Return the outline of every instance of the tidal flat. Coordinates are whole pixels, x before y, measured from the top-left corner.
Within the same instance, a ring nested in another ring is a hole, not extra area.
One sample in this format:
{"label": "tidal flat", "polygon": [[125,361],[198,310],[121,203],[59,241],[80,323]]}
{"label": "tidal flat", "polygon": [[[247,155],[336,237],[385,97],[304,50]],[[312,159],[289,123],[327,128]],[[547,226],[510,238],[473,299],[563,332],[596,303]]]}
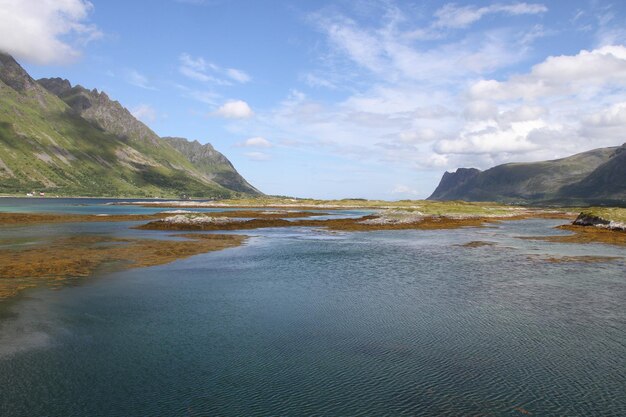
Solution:
{"label": "tidal flat", "polygon": [[116,200],[15,201],[3,207],[0,241],[0,386],[0,414],[4,416],[37,415],[353,415],[357,414],[430,415],[624,415],[626,403],[623,398],[626,324],[624,309],[626,258],[622,231],[592,226],[573,226],[578,209],[539,209],[481,204],[452,203],[448,212],[444,206],[412,201],[389,207],[313,205],[299,207],[237,206],[201,207],[121,205]]}

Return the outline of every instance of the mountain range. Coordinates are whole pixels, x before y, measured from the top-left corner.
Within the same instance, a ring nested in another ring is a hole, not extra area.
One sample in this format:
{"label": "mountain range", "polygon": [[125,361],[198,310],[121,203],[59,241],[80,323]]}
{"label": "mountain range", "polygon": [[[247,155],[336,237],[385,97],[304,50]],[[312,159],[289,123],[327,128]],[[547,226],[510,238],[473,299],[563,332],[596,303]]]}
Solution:
{"label": "mountain range", "polygon": [[179,197],[183,195],[191,197],[222,198],[258,195],[262,194],[239,174],[227,158],[210,145],[182,138],[160,137],[118,102],[110,99],[106,93],[87,89],[60,78],[46,78],[35,81],[10,55],[0,53],[0,193],[21,194],[31,190],[69,196]]}
{"label": "mountain range", "polygon": [[492,201],[509,203],[530,204],[589,205],[626,205],[626,144],[619,146],[595,149],[564,158],[547,161],[527,163],[510,163],[496,166],[484,171],[473,168],[460,168],[453,172],[445,172],[437,188],[428,199],[437,200]]}

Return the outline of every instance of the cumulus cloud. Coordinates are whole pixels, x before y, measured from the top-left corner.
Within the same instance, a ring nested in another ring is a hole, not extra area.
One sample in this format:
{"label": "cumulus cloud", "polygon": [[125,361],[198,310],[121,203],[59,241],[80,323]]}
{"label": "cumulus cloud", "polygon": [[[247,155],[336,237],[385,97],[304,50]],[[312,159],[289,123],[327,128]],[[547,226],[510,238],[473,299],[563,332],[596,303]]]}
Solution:
{"label": "cumulus cloud", "polygon": [[626,130],[626,102],[618,102],[589,115],[582,120],[581,136],[588,138],[603,138],[610,141],[617,145],[626,141],[624,133]]}
{"label": "cumulus cloud", "polygon": [[544,61],[534,66],[528,74],[516,75],[503,82],[491,79],[487,80],[481,80],[472,85],[469,92],[474,99],[488,99],[505,100],[522,99],[531,100],[549,96],[575,94],[589,94],[608,86],[626,86],[626,47],[619,45],[609,45],[591,51],[583,50],[575,55],[550,56]]}
{"label": "cumulus cloud", "polygon": [[458,138],[450,140],[445,139],[440,141],[436,144],[435,150],[441,154],[473,154],[522,153],[532,151],[536,149],[538,145],[528,140],[528,135],[533,131],[547,127],[546,122],[539,120],[532,121],[515,122],[504,128],[493,122],[470,124],[461,132]]}
{"label": "cumulus cloud", "polygon": [[[466,8],[457,13],[472,11],[474,17],[454,21],[451,14],[447,25],[418,21],[389,2],[377,4],[384,9],[374,20],[359,20],[358,14],[348,17],[339,8],[329,7],[313,15],[310,21],[327,37],[322,63],[301,75],[302,91],[294,90],[272,109],[263,110],[252,122],[237,125],[236,134],[276,138],[277,143],[314,155],[332,155],[350,164],[371,167],[372,178],[389,169],[419,170],[416,184],[408,182],[409,174],[392,180],[384,188],[390,193],[398,183],[407,187],[396,189],[405,193],[415,188],[423,195],[431,192],[417,183],[428,176],[438,179],[442,171],[464,166],[473,166],[484,169],[500,163],[552,159],[598,147],[620,144],[625,141],[626,46],[618,44],[536,58],[545,49],[531,50],[539,36],[567,36],[548,32],[535,22],[547,8],[539,4],[518,3]],[[488,30],[466,31],[474,21],[498,14]],[[525,14],[523,29],[515,25],[507,27],[507,18]],[[332,89],[334,101],[318,99],[319,87]],[[415,34],[421,28],[427,28],[433,36],[424,41],[425,33]],[[443,13],[435,21],[442,21]]]}
{"label": "cumulus cloud", "polygon": [[88,23],[88,18],[94,6],[89,2],[82,0],[45,1],[35,0],[0,0],[0,50],[13,55],[19,59],[23,59],[38,64],[63,64],[75,60],[80,54],[79,47],[92,40],[100,38],[102,34],[96,26]]}
{"label": "cumulus cloud", "polygon": [[252,137],[238,144],[238,146],[243,147],[269,148],[273,146],[271,142],[266,139],[262,137],[256,136],[258,137]]}
{"label": "cumulus cloud", "polygon": [[252,117],[254,114],[248,103],[242,100],[233,100],[225,103],[214,112],[212,113],[215,115],[221,117],[233,119],[243,119]]}
{"label": "cumulus cloud", "polygon": [[157,113],[155,109],[151,106],[147,104],[140,104],[130,110],[132,115],[136,118],[140,120],[145,123],[154,122],[157,118]]}
{"label": "cumulus cloud", "polygon": [[233,68],[224,68],[200,57],[194,57],[186,53],[179,55],[179,72],[186,77],[196,81],[207,83],[212,83],[218,85],[232,85],[234,82],[243,84],[248,82],[252,79],[249,74],[242,70]]}

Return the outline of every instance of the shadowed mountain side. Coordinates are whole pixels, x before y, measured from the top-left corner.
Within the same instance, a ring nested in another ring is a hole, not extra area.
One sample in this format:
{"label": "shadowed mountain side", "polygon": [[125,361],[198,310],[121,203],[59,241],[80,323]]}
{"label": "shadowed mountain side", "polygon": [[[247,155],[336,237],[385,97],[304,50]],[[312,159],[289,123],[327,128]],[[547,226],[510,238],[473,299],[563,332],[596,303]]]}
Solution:
{"label": "shadowed mountain side", "polygon": [[500,165],[484,171],[461,168],[454,173],[446,172],[437,188],[428,199],[437,200],[495,201],[513,203],[588,204],[626,204],[626,151],[626,145],[619,147],[600,148],[556,160],[528,163],[512,163]]}

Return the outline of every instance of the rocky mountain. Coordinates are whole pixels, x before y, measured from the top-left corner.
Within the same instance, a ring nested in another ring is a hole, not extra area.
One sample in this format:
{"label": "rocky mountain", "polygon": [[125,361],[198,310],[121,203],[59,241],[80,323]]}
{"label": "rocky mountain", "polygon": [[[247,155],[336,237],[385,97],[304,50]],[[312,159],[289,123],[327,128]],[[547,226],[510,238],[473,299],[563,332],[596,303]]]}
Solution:
{"label": "rocky mountain", "polygon": [[66,195],[103,196],[174,197],[185,195],[196,197],[219,198],[261,194],[239,175],[228,159],[211,146],[180,139],[173,140],[161,138],[147,126],[138,120],[118,102],[110,99],[105,93],[87,89],[60,78],[48,78],[35,81],[11,56],[0,53],[0,193],[21,193],[34,190]]}
{"label": "rocky mountain", "polygon": [[441,182],[429,199],[436,200],[494,201],[513,203],[520,203],[589,205],[596,204],[613,204],[622,205],[626,204],[626,143],[620,147],[601,148],[555,160],[530,163],[512,163],[500,165],[484,171],[462,168],[453,173],[447,172],[443,175]]}
{"label": "rocky mountain", "polygon": [[260,194],[260,192],[246,181],[242,176],[238,174],[230,161],[222,154],[214,149],[211,144],[200,144],[197,140],[191,141],[184,138],[172,137],[163,137],[162,139],[166,141],[175,149],[183,155],[201,172],[205,173],[210,176],[212,180],[229,189],[243,193]]}

